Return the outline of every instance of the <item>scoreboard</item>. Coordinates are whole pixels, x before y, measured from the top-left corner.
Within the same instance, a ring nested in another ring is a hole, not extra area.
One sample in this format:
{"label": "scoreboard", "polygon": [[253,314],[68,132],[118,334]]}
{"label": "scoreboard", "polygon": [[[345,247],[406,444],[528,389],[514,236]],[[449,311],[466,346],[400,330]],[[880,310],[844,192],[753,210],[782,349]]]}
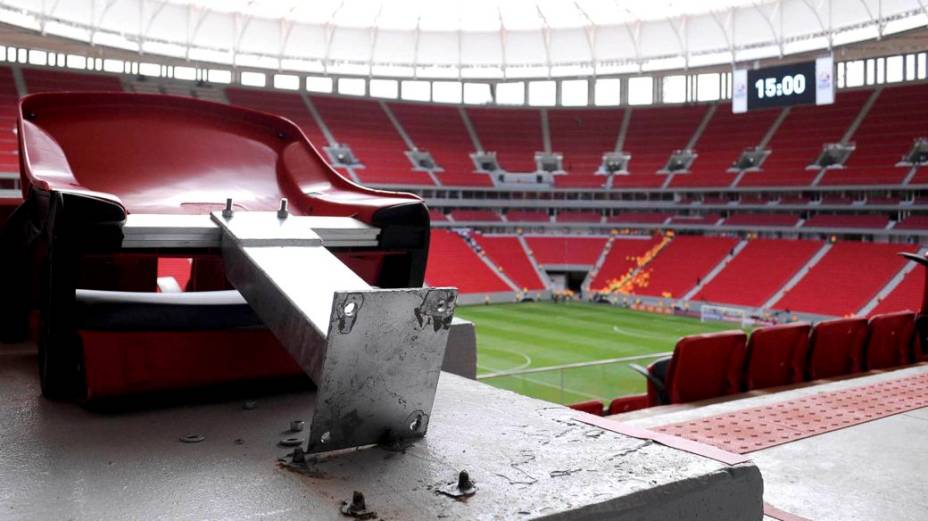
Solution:
{"label": "scoreboard", "polygon": [[732,109],[735,114],[770,107],[783,107],[801,104],[814,104],[821,105],[834,103],[835,94],[833,57],[827,56],[813,61],[783,65],[758,69],[736,69],[733,74]]}

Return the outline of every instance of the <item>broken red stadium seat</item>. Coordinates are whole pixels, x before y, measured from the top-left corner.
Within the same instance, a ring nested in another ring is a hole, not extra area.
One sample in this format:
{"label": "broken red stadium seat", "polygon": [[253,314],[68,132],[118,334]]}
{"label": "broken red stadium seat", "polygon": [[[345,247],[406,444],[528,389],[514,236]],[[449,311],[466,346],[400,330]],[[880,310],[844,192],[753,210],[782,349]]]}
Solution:
{"label": "broken red stadium seat", "polygon": [[912,349],[915,330],[915,314],[909,310],[901,312],[875,315],[869,319],[869,335],[865,350],[865,363],[867,369],[881,369],[900,366],[912,362]]}
{"label": "broken red stadium seat", "polygon": [[[368,189],[352,183],[331,169],[298,127],[286,119],[241,108],[179,97],[118,93],[46,93],[22,98],[18,123],[23,201],[1,234],[4,272],[21,275],[4,278],[2,296],[17,295],[0,300],[0,331],[6,341],[23,335],[31,302],[38,302],[40,317],[39,354],[43,391],[48,397],[77,398],[198,386],[220,382],[293,374],[296,367],[266,328],[258,324],[238,292],[157,294],[155,290],[156,262],[166,252],[123,244],[134,214],[196,216],[209,223],[209,212],[220,210],[230,197],[236,210],[275,211],[284,197],[293,216],[349,217],[380,232],[364,245],[345,245],[327,248],[367,284],[383,288],[420,287],[423,281],[429,236],[429,216],[423,203],[416,196]],[[218,247],[195,246],[168,254],[194,258],[189,289],[228,289]]]}
{"label": "broken red stadium seat", "polygon": [[786,385],[803,382],[811,327],[807,322],[796,323],[773,326],[757,329],[752,332],[747,344],[745,368],[745,391]]}
{"label": "broken red stadium seat", "polygon": [[672,356],[652,363],[646,370],[636,366],[631,366],[646,376],[648,382],[648,401],[650,406],[698,401],[723,396],[740,392],[747,337],[743,331],[726,331],[722,332],[683,337],[677,342]]}
{"label": "broken red stadium seat", "polygon": [[868,332],[868,324],[865,318],[847,318],[819,322],[813,327],[810,339],[808,370],[808,378],[812,380],[846,375],[860,372],[862,368],[862,355]]}
{"label": "broken red stadium seat", "polygon": [[591,414],[598,416],[603,416],[604,410],[603,402],[598,400],[591,400],[589,401],[581,402],[568,405],[569,408]]}

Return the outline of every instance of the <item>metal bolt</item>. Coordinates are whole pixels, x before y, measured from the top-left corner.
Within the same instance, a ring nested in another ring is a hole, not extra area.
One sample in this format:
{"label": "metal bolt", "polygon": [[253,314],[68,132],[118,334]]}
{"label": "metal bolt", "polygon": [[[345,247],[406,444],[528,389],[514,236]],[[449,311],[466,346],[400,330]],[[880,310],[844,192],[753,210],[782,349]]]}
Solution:
{"label": "metal bolt", "polygon": [[189,434],[179,438],[180,441],[184,443],[197,443],[201,442],[205,440],[204,436],[200,434]]}
{"label": "metal bolt", "polygon": [[231,197],[226,199],[225,207],[222,212],[222,216],[227,219],[231,218],[233,214],[233,201]]}
{"label": "metal bolt", "polygon": [[285,219],[289,216],[288,206],[288,202],[287,198],[282,198],[280,201],[280,206],[277,212],[278,219]]}
{"label": "metal bolt", "polygon": [[366,510],[366,503],[365,499],[363,495],[360,491],[354,491],[353,493],[352,500],[348,508],[349,512],[356,513]]}
{"label": "metal bolt", "polygon": [[473,483],[470,479],[469,474],[466,470],[462,470],[459,474],[458,481],[458,488],[463,491],[468,490],[473,488]]}
{"label": "metal bolt", "polygon": [[305,454],[304,450],[300,447],[296,447],[292,454],[292,463],[305,463]]}
{"label": "metal bolt", "polygon": [[304,425],[304,421],[302,420],[296,419],[298,420],[292,420],[290,423],[290,431],[293,432],[301,432],[303,429]]}

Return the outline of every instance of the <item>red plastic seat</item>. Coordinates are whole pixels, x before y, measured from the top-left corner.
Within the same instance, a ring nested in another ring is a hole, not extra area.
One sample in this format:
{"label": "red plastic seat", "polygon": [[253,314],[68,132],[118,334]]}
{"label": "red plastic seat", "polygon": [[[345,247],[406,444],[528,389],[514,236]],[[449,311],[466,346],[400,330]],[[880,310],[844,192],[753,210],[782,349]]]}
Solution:
{"label": "red plastic seat", "polygon": [[865,354],[866,368],[871,369],[881,369],[903,365],[912,362],[912,348],[915,329],[915,314],[909,311],[877,315],[869,318],[869,337],[866,345]]}
{"label": "red plastic seat", "polygon": [[827,378],[855,373],[861,371],[861,361],[864,346],[867,340],[868,330],[867,320],[863,318],[848,318],[820,322],[813,327],[810,342],[810,352],[808,364],[808,377],[813,380],[823,378]]}
{"label": "red plastic seat", "polygon": [[747,345],[745,369],[745,390],[751,390],[786,385],[803,381],[811,327],[809,323],[800,322],[762,328],[753,331]]}
{"label": "red plastic seat", "polygon": [[620,414],[649,407],[647,395],[633,395],[616,398],[611,401],[608,408],[608,415]]}
{"label": "red plastic seat", "polygon": [[[728,331],[683,337],[676,345],[672,356],[667,366],[666,376],[663,380],[665,388],[663,394],[650,378],[648,384],[648,397],[650,405],[660,405],[665,403],[683,403],[719,397],[740,392],[742,372],[746,348],[747,336],[743,331]],[[651,373],[661,362],[655,362],[649,369]]]}
{"label": "red plastic seat", "polygon": [[603,416],[604,410],[603,402],[598,400],[592,400],[588,401],[568,405],[569,408],[591,414],[598,416]]}

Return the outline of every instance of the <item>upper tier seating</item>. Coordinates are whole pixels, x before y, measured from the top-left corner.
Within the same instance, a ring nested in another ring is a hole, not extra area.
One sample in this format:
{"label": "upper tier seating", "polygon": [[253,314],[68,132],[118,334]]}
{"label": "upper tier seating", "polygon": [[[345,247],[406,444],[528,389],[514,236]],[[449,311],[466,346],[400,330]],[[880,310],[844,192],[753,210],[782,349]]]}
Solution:
{"label": "upper tier seating", "polygon": [[900,184],[911,168],[894,166],[910,148],[915,138],[928,137],[928,129],[924,123],[928,118],[928,105],[924,102],[928,94],[928,84],[904,86],[887,86],[880,93],[876,101],[852,137],[856,147],[846,164],[847,168],[829,171],[822,180],[821,185],[888,184],[895,185]]}
{"label": "upper tier seating", "polygon": [[811,325],[804,322],[795,323],[761,328],[753,331],[747,345],[744,379],[744,390],[748,391],[797,383],[804,381]]}
{"label": "upper tier seating", "polygon": [[506,213],[507,220],[511,222],[550,222],[550,217],[546,212],[529,210],[511,210]]}
{"label": "upper tier seating", "polygon": [[891,368],[912,362],[912,348],[915,331],[915,314],[910,311],[900,311],[895,313],[875,315],[869,319],[869,335],[864,353],[865,366],[868,370]]}
{"label": "upper tier seating", "polygon": [[530,236],[525,238],[533,256],[540,265],[567,265],[592,266],[597,262],[607,241],[607,238],[593,237],[561,236],[557,237],[548,236],[542,237]]}
{"label": "upper tier seating", "polygon": [[556,222],[565,223],[601,223],[602,217],[600,213],[593,211],[562,211],[557,214],[556,218]]}
{"label": "upper tier seating", "polygon": [[476,235],[475,239],[487,255],[501,270],[508,277],[523,290],[535,291],[545,289],[544,283],[540,280],[538,274],[532,265],[517,237],[511,236],[498,236]]}
{"label": "upper tier seating", "polygon": [[681,298],[697,284],[698,280],[705,276],[728,255],[738,242],[737,239],[722,237],[677,236],[645,268],[650,274],[650,283],[636,292],[644,295],[661,296],[668,294],[674,298]]}
{"label": "upper tier seating", "polygon": [[540,112],[536,110],[512,109],[468,108],[467,112],[485,152],[496,152],[500,168],[508,172],[536,172],[534,153],[544,150]]}
{"label": "upper tier seating", "polygon": [[666,179],[665,175],[657,174],[666,164],[673,150],[686,147],[707,110],[707,106],[685,106],[681,107],[664,107],[649,109],[632,109],[631,118],[622,148],[624,152],[628,153],[632,156],[628,167],[630,175],[613,176],[613,186],[622,188],[635,187],[645,187],[656,188],[662,186]]}
{"label": "upper tier seating", "polygon": [[696,297],[698,300],[755,307],[760,307],[778,291],[823,245],[820,241],[798,240],[756,239],[748,242],[747,246],[712,280],[705,285]]}
{"label": "upper tier seating", "polygon": [[731,103],[722,103],[718,107],[695,146],[698,155],[688,174],[675,175],[670,184],[671,187],[726,187],[731,185],[738,174],[727,171],[740,156],[744,148],[758,146],[778,115],[778,111],[772,110],[753,111],[741,114],[732,114]]}
{"label": "upper tier seating", "polygon": [[674,214],[659,212],[624,212],[616,215],[607,216],[606,222],[613,223],[628,223],[651,224],[663,224]]}
{"label": "upper tier seating", "polygon": [[409,137],[418,149],[429,152],[438,167],[443,169],[435,174],[443,186],[492,186],[493,184],[488,174],[475,172],[475,166],[469,155],[474,150],[469,135],[457,108],[441,106],[432,106],[404,103],[392,103],[388,105]]}
{"label": "upper tier seating", "polygon": [[894,229],[901,230],[928,230],[928,215],[912,215],[897,223],[894,227]]}
{"label": "upper tier seating", "polygon": [[17,173],[19,169],[19,161],[16,131],[16,122],[18,111],[18,94],[12,74],[12,70],[8,67],[0,67],[0,173]]}
{"label": "upper tier seating", "polygon": [[431,234],[431,241],[425,278],[427,284],[434,287],[447,286],[457,287],[462,294],[479,294],[512,291],[510,287],[488,266],[480,259],[475,251],[457,234],[448,230],[432,229]]}
{"label": "upper tier seating", "polygon": [[862,359],[864,346],[868,336],[868,321],[863,318],[848,318],[819,322],[813,327],[810,339],[810,350],[808,366],[808,379],[812,380],[846,375],[862,371]]}
{"label": "upper tier seating", "polygon": [[809,186],[818,174],[818,170],[806,170],[806,166],[814,162],[820,153],[823,144],[839,142],[871,93],[867,91],[847,91],[838,93],[835,104],[823,106],[794,106],[774,135],[768,147],[772,152],[763,164],[761,171],[748,173],[738,182],[739,187],[760,186]]}
{"label": "upper tier seating", "polygon": [[307,136],[316,148],[321,152],[323,157],[327,157],[322,149],[329,144],[322,131],[299,94],[255,89],[230,88],[226,88],[226,96],[231,104],[262,111],[283,116],[296,123]]}
{"label": "upper tier seating", "polygon": [[733,214],[722,223],[722,226],[747,226],[780,227],[793,228],[798,224],[800,217],[794,214]]}
{"label": "upper tier seating", "polygon": [[802,226],[807,227],[837,228],[885,229],[889,221],[887,217],[883,215],[845,215],[839,214],[837,215],[816,215],[806,220]]}
{"label": "upper tier seating", "polygon": [[378,102],[369,100],[314,96],[310,99],[337,142],[347,144],[364,167],[352,169],[362,182],[379,184],[396,183],[416,185],[435,185],[427,173],[412,170],[413,166],[404,153],[406,149],[405,143]]}
{"label": "upper tier seating", "polygon": [[[562,153],[564,169],[573,177],[592,175],[599,169],[604,153],[614,151],[623,116],[622,109],[562,109],[564,110],[548,110],[548,122],[552,148],[554,152]],[[599,183],[606,178],[598,178]]]}
{"label": "upper tier seating", "polygon": [[591,284],[591,290],[596,291],[601,290],[607,287],[611,281],[621,278],[639,266],[639,259],[662,241],[659,234],[649,238],[641,237],[617,237],[612,242],[611,248],[598,272]]}
{"label": "upper tier seating", "polygon": [[81,73],[49,69],[20,68],[29,94],[42,92],[107,91],[124,92],[120,78],[114,75],[94,73]]}
{"label": "upper tier seating", "polygon": [[925,268],[917,267],[906,274],[902,282],[891,291],[876,307],[871,314],[889,313],[897,311],[910,310],[917,311],[921,308],[924,285]]}
{"label": "upper tier seating", "polygon": [[458,209],[450,212],[450,216],[457,222],[481,222],[488,221],[492,222],[497,221],[501,221],[500,215],[496,212],[492,210],[468,210]]}
{"label": "upper tier seating", "polygon": [[431,221],[435,222],[436,221],[448,221],[447,217],[441,210],[435,209],[430,209],[429,214]]}
{"label": "upper tier seating", "polygon": [[877,244],[854,242],[837,242],[830,250],[802,279],[777,302],[773,304],[776,308],[838,316],[845,316],[857,313],[901,269],[906,261],[897,254],[902,251],[914,252],[917,247],[894,244]]}

